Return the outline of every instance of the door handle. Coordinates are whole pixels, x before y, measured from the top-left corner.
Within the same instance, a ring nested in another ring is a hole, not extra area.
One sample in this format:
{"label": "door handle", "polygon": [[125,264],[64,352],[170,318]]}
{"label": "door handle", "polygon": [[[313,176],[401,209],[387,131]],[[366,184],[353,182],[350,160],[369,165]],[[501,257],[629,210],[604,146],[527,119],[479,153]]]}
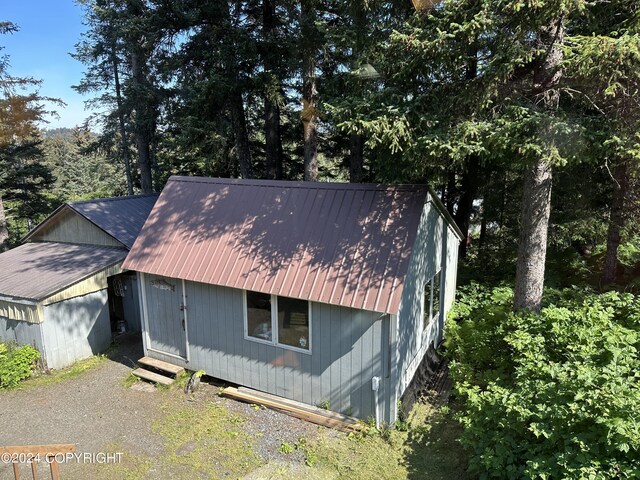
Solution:
{"label": "door handle", "polygon": [[183,318],[181,322],[183,331],[185,331],[185,319]]}

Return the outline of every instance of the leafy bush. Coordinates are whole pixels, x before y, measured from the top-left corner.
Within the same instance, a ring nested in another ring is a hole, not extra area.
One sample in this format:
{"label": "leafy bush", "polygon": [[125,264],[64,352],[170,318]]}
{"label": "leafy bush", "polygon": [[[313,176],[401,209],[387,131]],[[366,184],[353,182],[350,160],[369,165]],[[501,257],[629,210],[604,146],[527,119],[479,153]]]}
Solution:
{"label": "leafy bush", "polygon": [[31,376],[35,363],[40,357],[40,353],[33,347],[29,345],[19,346],[13,343],[0,343],[0,388],[12,387],[18,384],[22,380]]}
{"label": "leafy bush", "polygon": [[474,284],[464,288],[447,326],[448,352],[456,393],[463,399],[464,407],[458,418],[465,427],[461,442],[471,453],[470,469],[484,478],[567,478],[574,479],[637,478],[640,474],[640,355],[640,298],[615,292],[600,294],[577,288],[545,292],[545,305],[540,314],[527,313],[515,314],[511,311],[512,291],[507,288],[486,289]]}

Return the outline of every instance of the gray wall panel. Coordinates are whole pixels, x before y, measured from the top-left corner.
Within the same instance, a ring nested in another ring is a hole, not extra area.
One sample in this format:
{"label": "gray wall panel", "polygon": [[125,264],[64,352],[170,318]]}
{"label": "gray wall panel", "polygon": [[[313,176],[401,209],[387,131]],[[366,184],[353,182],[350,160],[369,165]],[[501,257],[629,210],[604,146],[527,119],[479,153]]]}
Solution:
{"label": "gray wall panel", "polygon": [[108,348],[111,342],[111,332],[107,301],[107,289],[97,292],[56,303],[44,307],[44,321],[41,325],[45,346],[45,354],[48,368],[63,368],[74,362],[104,351]]}
{"label": "gray wall panel", "polygon": [[[388,318],[377,313],[320,304],[312,304],[312,355],[244,339],[243,294],[240,290],[185,281],[187,299],[190,359],[189,363],[161,353],[149,351],[148,355],[194,370],[204,369],[210,376],[314,405],[329,399],[331,409],[366,418],[375,414],[371,378],[375,375],[385,378],[382,344],[388,346]],[[384,403],[395,391],[388,381],[383,382],[385,391],[379,393],[383,412],[391,410]],[[148,295],[151,287],[146,281]],[[149,322],[155,321],[150,314]]]}
{"label": "gray wall panel", "polygon": [[42,342],[41,325],[27,322],[8,319],[4,317],[0,317],[0,340],[4,342],[16,342],[21,345],[29,344],[35,347],[41,354],[43,361],[47,361],[44,357],[44,350]]}
{"label": "gray wall panel", "polygon": [[[442,326],[454,299],[457,270],[457,255],[459,240],[435,207],[427,202],[420,224],[417,239],[412,255],[404,287],[398,319],[398,335],[397,344],[398,360],[397,377],[394,381],[398,386],[398,399],[414,375],[416,368],[430,345],[437,345],[442,338]],[[439,270],[441,271],[440,314],[438,318],[433,319],[424,330],[421,325],[423,321],[422,309],[424,286]]]}

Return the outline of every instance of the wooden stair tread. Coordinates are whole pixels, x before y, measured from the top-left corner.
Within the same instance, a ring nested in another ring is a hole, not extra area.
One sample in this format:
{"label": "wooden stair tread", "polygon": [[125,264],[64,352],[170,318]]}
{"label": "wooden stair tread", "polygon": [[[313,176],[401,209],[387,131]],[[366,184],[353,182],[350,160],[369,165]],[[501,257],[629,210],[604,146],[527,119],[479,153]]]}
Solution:
{"label": "wooden stair tread", "polygon": [[171,364],[167,362],[150,357],[145,356],[138,360],[139,364],[150,367],[170,373],[174,375],[178,375],[184,371],[184,368]]}
{"label": "wooden stair tread", "polygon": [[[222,394],[231,398],[249,403],[259,404],[306,421],[327,427],[337,429],[346,432],[352,432],[362,430],[362,424],[355,419],[346,416],[341,416],[349,421],[337,418],[333,415],[341,415],[334,412],[330,412],[320,409],[313,410],[315,407],[304,405],[304,408],[292,405],[289,401],[281,401],[286,399],[274,396],[267,397],[260,395],[254,395],[247,392],[250,389],[243,388],[243,391],[233,387],[228,387],[223,390]],[[255,392],[260,394],[263,392]],[[350,421],[355,420],[355,422]]]}
{"label": "wooden stair tread", "polygon": [[171,378],[147,370],[142,368],[138,368],[132,371],[133,375],[146,380],[165,385],[171,385],[175,380]]}

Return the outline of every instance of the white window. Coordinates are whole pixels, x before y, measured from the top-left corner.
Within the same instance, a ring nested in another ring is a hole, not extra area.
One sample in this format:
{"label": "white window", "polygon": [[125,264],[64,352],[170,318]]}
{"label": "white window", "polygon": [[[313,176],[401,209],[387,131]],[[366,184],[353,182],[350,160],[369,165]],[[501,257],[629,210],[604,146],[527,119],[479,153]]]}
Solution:
{"label": "white window", "polygon": [[300,351],[304,353],[311,353],[311,322],[310,305],[309,301],[249,291],[245,291],[245,339],[274,345],[284,348]]}
{"label": "white window", "polygon": [[441,271],[439,271],[425,284],[423,298],[423,331],[426,330],[431,321],[439,315],[440,309],[440,287]]}

